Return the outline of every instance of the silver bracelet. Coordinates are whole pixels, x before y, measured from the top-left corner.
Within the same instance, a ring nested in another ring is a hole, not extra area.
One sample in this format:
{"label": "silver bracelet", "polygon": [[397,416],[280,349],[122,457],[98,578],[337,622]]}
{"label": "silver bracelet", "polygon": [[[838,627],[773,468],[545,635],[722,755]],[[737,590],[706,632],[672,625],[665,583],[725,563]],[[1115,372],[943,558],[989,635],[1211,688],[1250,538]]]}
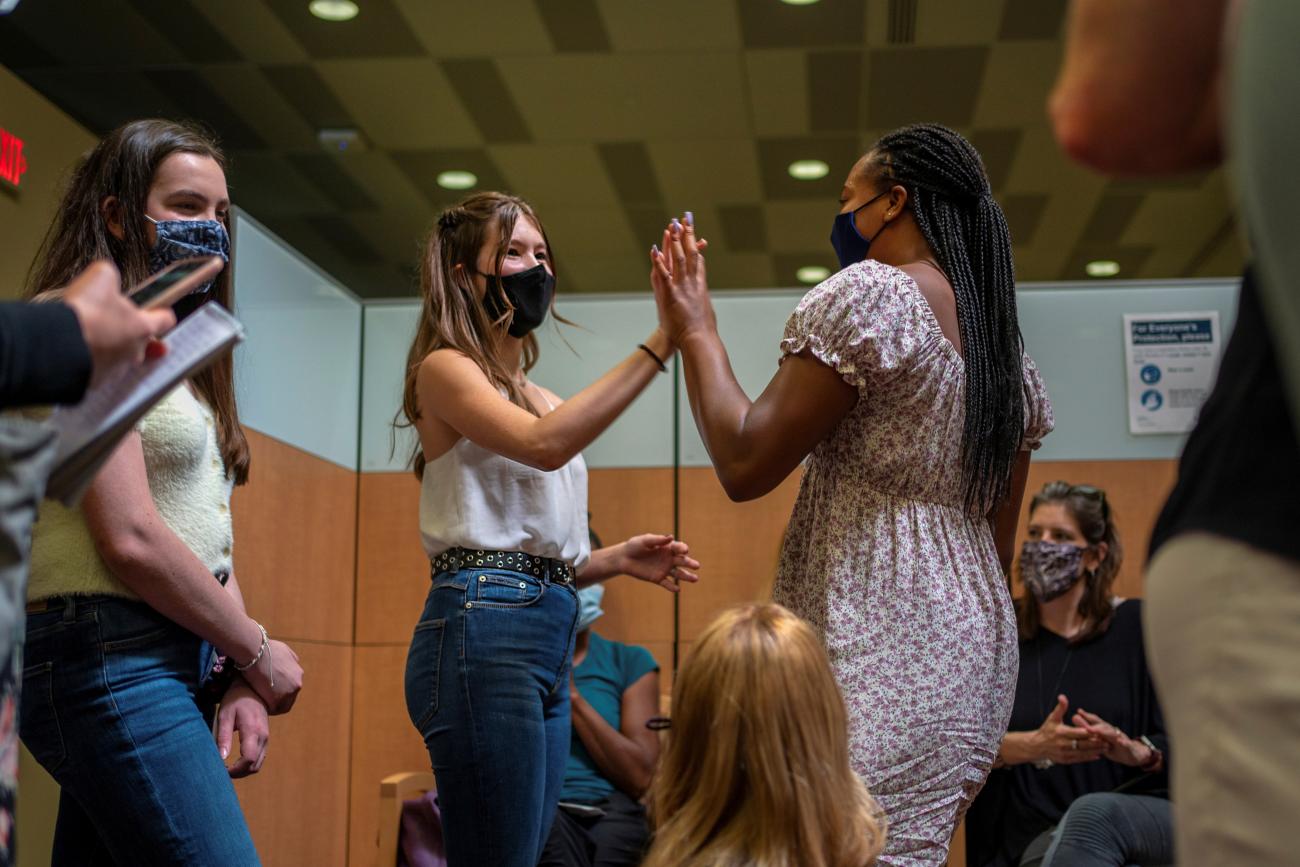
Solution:
{"label": "silver bracelet", "polygon": [[[265,628],[258,621],[253,621],[259,630],[262,636],[260,645],[256,656],[248,663],[244,665],[235,664],[236,670],[242,672],[251,669],[257,665],[265,654],[270,661],[271,653],[268,634]],[[270,685],[274,688],[273,669],[272,665],[270,678],[271,682]]]}

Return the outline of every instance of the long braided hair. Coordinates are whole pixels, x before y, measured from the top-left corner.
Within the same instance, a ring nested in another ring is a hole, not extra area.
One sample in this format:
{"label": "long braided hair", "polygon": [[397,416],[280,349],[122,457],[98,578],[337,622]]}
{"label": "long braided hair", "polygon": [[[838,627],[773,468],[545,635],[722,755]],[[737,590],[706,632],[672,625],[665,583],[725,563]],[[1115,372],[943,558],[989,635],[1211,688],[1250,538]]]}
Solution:
{"label": "long braided hair", "polygon": [[1023,435],[1024,411],[1022,344],[1017,315],[1011,240],[1004,214],[992,195],[981,158],[971,143],[953,130],[935,123],[906,126],[883,136],[872,149],[866,170],[882,191],[897,183],[907,189],[914,219],[954,289],[965,365],[965,410],[962,456],[964,505],[972,513],[986,514],[1007,496],[1014,461]]}

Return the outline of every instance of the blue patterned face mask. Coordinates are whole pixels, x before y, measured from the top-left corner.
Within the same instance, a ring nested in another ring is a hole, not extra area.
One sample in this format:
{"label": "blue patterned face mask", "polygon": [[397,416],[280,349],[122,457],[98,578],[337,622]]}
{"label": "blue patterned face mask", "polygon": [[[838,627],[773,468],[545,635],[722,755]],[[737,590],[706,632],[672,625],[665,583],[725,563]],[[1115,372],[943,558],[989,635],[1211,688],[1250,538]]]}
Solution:
{"label": "blue patterned face mask", "polygon": [[[150,254],[150,272],[156,273],[172,263],[186,258],[204,256],[220,256],[224,262],[229,262],[230,242],[225,226],[218,220],[156,220],[146,215],[147,219],[155,224],[157,238]],[[212,280],[196,289],[191,294],[207,293],[212,288]]]}
{"label": "blue patterned face mask", "polygon": [[576,631],[581,632],[589,628],[604,613],[601,607],[604,591],[604,584],[596,584],[582,588],[577,592],[579,607]]}

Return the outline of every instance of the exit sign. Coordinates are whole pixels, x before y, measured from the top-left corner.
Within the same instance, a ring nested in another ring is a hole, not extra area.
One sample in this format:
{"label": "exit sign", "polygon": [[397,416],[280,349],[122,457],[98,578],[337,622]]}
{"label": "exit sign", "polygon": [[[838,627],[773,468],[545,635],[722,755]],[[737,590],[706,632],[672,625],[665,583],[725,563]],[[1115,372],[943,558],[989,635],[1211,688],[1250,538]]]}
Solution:
{"label": "exit sign", "polygon": [[3,128],[0,128],[0,179],[9,183],[16,187],[20,184],[22,176],[27,171],[27,162],[23,152],[24,141]]}

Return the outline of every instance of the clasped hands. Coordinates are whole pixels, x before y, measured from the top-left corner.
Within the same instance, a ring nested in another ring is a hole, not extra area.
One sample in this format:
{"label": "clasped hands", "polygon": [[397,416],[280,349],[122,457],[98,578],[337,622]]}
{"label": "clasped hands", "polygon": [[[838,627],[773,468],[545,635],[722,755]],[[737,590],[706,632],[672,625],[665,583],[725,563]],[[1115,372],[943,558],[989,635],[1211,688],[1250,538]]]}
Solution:
{"label": "clasped hands", "polygon": [[1097,715],[1080,708],[1073,715],[1069,725],[1064,720],[1070,703],[1065,695],[1058,695],[1055,707],[1034,734],[1039,756],[1058,764],[1075,764],[1106,758],[1121,764],[1134,767],[1144,767],[1154,756],[1150,747],[1138,740],[1131,739],[1123,732]]}
{"label": "clasped hands", "polygon": [[708,245],[707,240],[697,238],[692,214],[688,210],[681,219],[673,218],[663,232],[662,246],[655,244],[650,251],[651,268],[650,275],[661,328],[675,347],[681,347],[694,335],[716,331],[716,318],[710,301],[703,253]]}

